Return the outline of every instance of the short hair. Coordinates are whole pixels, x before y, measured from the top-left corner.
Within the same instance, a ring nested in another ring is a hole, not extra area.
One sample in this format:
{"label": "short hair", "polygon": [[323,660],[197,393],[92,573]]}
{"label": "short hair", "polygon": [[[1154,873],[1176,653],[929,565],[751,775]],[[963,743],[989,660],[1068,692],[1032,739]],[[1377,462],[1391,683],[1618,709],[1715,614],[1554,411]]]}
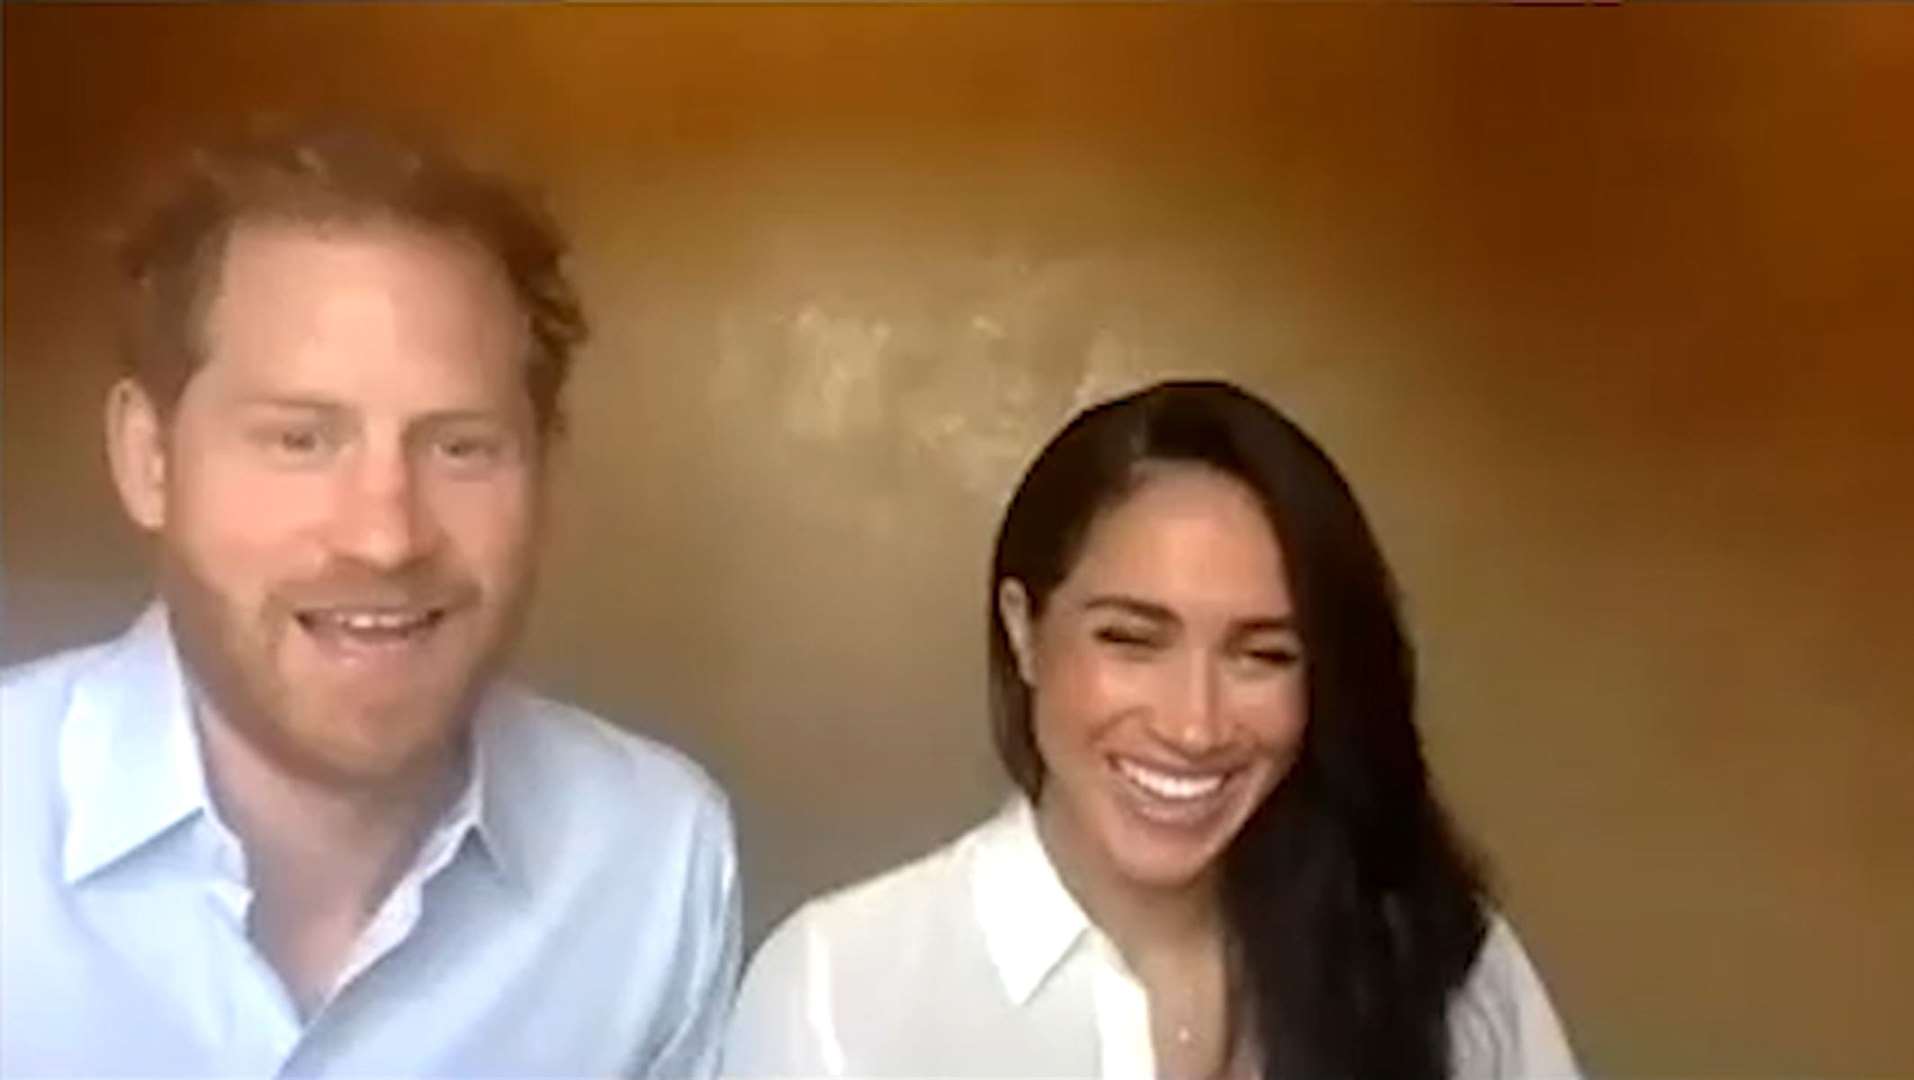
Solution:
{"label": "short hair", "polygon": [[199,149],[162,180],[146,214],[119,239],[119,266],[129,287],[122,328],[122,360],[130,373],[168,416],[205,357],[205,318],[215,296],[228,239],[241,223],[281,223],[321,227],[393,224],[453,235],[474,244],[501,267],[524,314],[529,345],[524,380],[540,431],[562,427],[559,400],[575,350],[587,334],[582,309],[565,269],[566,244],[554,221],[534,197],[500,178],[468,167],[428,142],[367,125],[334,124],[255,130],[225,144]]}
{"label": "short hair", "polygon": [[1033,706],[994,603],[1005,580],[1021,581],[1035,615],[1068,576],[1097,522],[1148,480],[1151,463],[1180,461],[1221,471],[1253,492],[1279,545],[1303,645],[1308,713],[1298,758],[1222,853],[1220,891],[1233,953],[1240,960],[1239,1016],[1256,1034],[1266,1076],[1435,1077],[1448,1075],[1447,1007],[1476,955],[1486,929],[1486,893],[1475,858],[1454,832],[1432,788],[1414,719],[1415,657],[1399,617],[1396,585],[1354,494],[1329,457],[1306,432],[1263,401],[1225,382],[1166,382],[1081,412],[1043,448],[1016,488],[998,533],[986,600],[992,720],[997,751],[1010,776],[1034,802],[1041,794],[1046,772],[1033,731]]}

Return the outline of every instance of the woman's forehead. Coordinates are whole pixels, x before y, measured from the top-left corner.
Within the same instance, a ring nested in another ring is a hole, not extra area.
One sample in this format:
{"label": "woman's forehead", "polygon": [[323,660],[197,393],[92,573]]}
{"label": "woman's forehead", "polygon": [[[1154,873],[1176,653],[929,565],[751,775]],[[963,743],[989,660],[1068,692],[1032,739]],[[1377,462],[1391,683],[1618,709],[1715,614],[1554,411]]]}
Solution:
{"label": "woman's forehead", "polygon": [[1165,463],[1151,465],[1135,488],[1093,520],[1064,585],[1080,591],[1127,590],[1154,600],[1267,611],[1272,605],[1288,610],[1288,594],[1282,550],[1259,498],[1245,483],[1225,472],[1205,465]]}

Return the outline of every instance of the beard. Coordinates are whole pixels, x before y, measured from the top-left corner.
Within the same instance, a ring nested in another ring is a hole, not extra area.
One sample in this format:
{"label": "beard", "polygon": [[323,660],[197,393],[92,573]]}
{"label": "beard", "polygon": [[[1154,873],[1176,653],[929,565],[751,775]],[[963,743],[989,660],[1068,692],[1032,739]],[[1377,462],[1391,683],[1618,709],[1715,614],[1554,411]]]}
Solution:
{"label": "beard", "polygon": [[[462,753],[470,719],[485,688],[500,669],[522,624],[529,587],[515,588],[510,595],[487,597],[470,578],[437,566],[420,566],[390,573],[339,561],[311,579],[265,588],[253,603],[220,586],[184,553],[169,549],[162,557],[159,578],[174,641],[202,705],[217,714],[199,721],[220,723],[287,776],[333,789],[387,789],[431,774]],[[289,650],[305,645],[294,637],[307,634],[295,612],[317,605],[367,603],[442,603],[457,611],[458,628],[435,627],[431,634],[454,633],[400,683],[368,692],[313,675],[300,678],[286,661]]]}

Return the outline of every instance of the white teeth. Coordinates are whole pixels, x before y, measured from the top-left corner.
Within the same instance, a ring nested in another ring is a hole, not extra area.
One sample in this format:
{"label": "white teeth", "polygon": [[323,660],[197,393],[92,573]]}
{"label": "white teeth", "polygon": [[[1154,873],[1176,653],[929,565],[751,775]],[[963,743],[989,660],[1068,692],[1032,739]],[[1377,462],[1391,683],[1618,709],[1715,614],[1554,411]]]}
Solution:
{"label": "white teeth", "polygon": [[1153,795],[1170,800],[1192,800],[1206,796],[1217,790],[1225,779],[1224,774],[1217,773],[1191,777],[1174,775],[1149,768],[1129,759],[1117,758],[1117,765],[1126,778]]}
{"label": "white teeth", "polygon": [[381,612],[338,612],[331,617],[347,630],[355,632],[399,632],[414,629],[425,624],[428,618],[427,613]]}

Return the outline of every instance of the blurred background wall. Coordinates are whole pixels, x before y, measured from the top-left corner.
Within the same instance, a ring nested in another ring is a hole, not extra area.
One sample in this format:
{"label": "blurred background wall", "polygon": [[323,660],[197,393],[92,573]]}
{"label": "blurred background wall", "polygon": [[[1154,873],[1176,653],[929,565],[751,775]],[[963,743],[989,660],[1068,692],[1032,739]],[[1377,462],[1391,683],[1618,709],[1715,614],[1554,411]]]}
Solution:
{"label": "blurred background wall", "polygon": [[97,436],[100,395],[111,377],[108,234],[148,162],[263,114],[351,108],[439,129],[483,160],[541,181],[571,232],[596,335],[577,372],[554,538],[523,666],[547,688],[687,748],[728,785],[739,813],[754,934],[803,897],[918,853],[988,812],[1005,788],[986,747],[981,674],[984,557],[1009,483],[1040,442],[1077,406],[1170,373],[1224,374],[1268,395],[1317,433],[1355,480],[1402,578],[1425,664],[1426,732],[1443,788],[1497,865],[1502,892],[1594,1070],[1612,1074],[1914,1074],[1914,570],[1914,10],[1261,7],[90,6],[5,8],[4,654],[9,660],[112,632],[141,604],[146,554],[111,502]]}

